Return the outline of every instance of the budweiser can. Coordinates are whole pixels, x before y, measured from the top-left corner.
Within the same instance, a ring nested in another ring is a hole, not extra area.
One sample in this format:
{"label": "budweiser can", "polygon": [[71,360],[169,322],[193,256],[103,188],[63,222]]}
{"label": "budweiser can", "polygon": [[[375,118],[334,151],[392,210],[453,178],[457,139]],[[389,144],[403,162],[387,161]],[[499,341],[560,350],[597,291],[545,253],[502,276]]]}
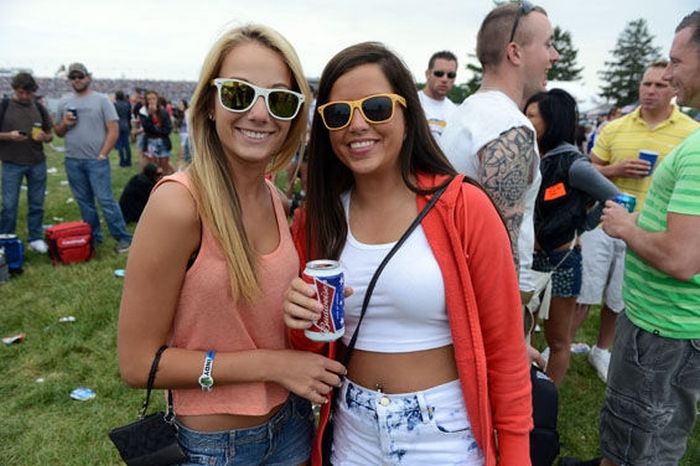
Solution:
{"label": "budweiser can", "polygon": [[338,261],[330,260],[316,260],[307,263],[302,276],[305,281],[315,287],[317,300],[322,304],[323,310],[320,319],[304,332],[307,338],[316,341],[334,341],[340,338],[345,332],[344,317],[344,275]]}

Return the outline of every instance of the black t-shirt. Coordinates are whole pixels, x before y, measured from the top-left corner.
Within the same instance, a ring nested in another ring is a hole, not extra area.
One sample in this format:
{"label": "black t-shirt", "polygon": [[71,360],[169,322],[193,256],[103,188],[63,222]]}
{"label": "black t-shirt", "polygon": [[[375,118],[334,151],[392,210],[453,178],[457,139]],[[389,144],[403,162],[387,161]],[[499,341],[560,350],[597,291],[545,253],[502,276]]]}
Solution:
{"label": "black t-shirt", "polygon": [[50,122],[43,123],[41,113],[33,101],[25,104],[10,98],[3,120],[0,126],[0,132],[10,132],[14,130],[22,131],[28,136],[27,140],[21,142],[7,141],[0,141],[0,160],[21,165],[33,165],[44,162],[46,159],[43,149],[43,143],[32,139],[31,134],[35,123],[41,124],[44,131],[48,133],[51,129]]}

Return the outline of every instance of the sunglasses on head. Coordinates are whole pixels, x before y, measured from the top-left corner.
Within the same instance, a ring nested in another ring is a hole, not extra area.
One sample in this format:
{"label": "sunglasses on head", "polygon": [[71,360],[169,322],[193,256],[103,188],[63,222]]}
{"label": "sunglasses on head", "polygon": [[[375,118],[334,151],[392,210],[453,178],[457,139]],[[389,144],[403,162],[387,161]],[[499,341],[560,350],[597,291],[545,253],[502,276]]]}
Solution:
{"label": "sunglasses on head", "polygon": [[264,97],[265,104],[270,115],[278,120],[291,120],[296,117],[304,100],[304,95],[287,89],[273,88],[262,88],[237,79],[216,78],[210,83],[216,87],[220,104],[228,111],[240,113],[250,110],[260,96]]}
{"label": "sunglasses on head", "polygon": [[332,101],[318,107],[317,111],[321,115],[323,123],[328,130],[339,130],[348,126],[352,119],[355,108],[357,108],[364,119],[371,124],[378,124],[386,122],[392,119],[394,115],[395,101],[405,107],[407,106],[405,98],[399,95],[391,93],[371,95],[354,101]]}
{"label": "sunglasses on head", "polygon": [[441,78],[446,74],[449,79],[455,79],[456,77],[456,72],[446,72],[442,70],[435,70],[431,73],[436,77]]}
{"label": "sunglasses on head", "polygon": [[69,76],[69,80],[81,80],[85,78],[85,74],[79,73],[75,73],[70,75]]}
{"label": "sunglasses on head", "polygon": [[529,14],[535,8],[533,4],[526,0],[525,0],[520,3],[519,9],[516,14],[513,26],[511,31],[509,43],[513,42],[517,28],[521,18]]}

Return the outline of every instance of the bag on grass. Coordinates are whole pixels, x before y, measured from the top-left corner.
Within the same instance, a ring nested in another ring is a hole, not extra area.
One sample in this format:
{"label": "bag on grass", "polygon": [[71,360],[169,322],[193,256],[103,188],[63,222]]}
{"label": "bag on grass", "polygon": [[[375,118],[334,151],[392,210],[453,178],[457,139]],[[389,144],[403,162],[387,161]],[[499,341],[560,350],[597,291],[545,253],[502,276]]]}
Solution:
{"label": "bag on grass", "polygon": [[559,434],[557,430],[558,404],[558,394],[556,386],[542,370],[532,365],[531,371],[533,413],[534,428],[530,434],[530,454],[532,466],[551,466],[559,453],[560,447]]}
{"label": "bag on grass", "polygon": [[74,221],[57,224],[46,230],[46,239],[49,249],[49,255],[55,264],[67,264],[83,262],[93,258],[95,253],[92,238],[92,231],[90,226],[86,222],[80,221]]}
{"label": "bag on grass", "polygon": [[10,273],[22,273],[24,260],[24,243],[14,234],[0,234],[0,247],[4,248],[5,253],[4,254],[7,265]]}

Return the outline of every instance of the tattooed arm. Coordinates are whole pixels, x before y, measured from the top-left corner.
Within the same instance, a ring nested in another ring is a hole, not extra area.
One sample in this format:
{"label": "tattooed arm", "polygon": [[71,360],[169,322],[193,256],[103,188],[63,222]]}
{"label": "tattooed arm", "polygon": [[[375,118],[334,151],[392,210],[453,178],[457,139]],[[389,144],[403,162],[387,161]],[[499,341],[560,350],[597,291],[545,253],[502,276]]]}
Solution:
{"label": "tattooed arm", "polygon": [[518,244],[518,238],[525,208],[524,199],[526,191],[533,178],[533,160],[536,156],[534,136],[533,132],[525,126],[512,128],[502,133],[495,139],[483,146],[478,153],[480,164],[478,180],[494,201],[505,222],[510,238],[513,257],[516,265],[516,270],[519,269]]}

